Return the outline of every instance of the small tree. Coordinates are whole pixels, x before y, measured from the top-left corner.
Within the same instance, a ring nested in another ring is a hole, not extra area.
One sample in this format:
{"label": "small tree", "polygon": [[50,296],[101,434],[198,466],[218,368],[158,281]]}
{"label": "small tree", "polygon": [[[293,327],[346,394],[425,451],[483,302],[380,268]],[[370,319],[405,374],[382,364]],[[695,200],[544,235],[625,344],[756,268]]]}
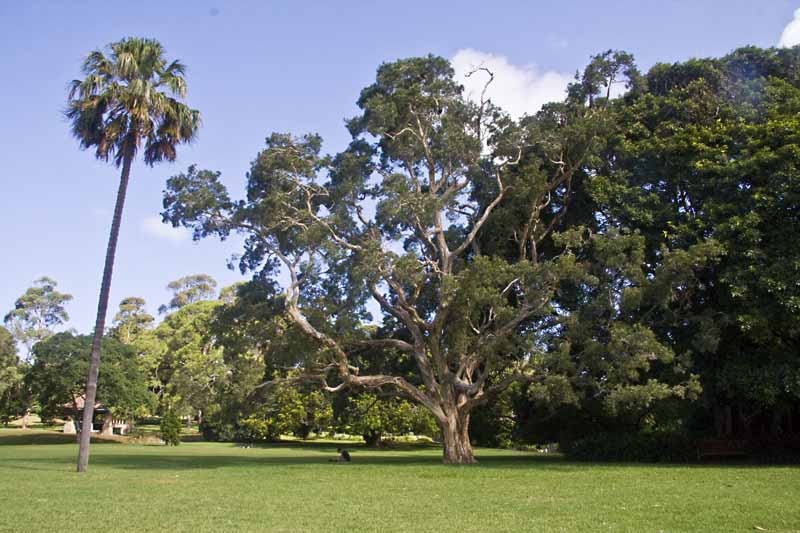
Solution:
{"label": "small tree", "polygon": [[160,425],[160,435],[165,444],[172,446],[177,446],[181,443],[180,439],[181,423],[180,419],[175,411],[171,409],[168,409],[161,418]]}

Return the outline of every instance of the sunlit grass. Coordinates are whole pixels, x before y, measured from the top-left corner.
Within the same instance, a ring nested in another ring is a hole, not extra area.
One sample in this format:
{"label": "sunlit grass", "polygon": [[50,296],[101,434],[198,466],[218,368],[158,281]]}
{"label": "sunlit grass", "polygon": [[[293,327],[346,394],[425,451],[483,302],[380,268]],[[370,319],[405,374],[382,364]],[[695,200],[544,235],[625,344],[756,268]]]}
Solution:
{"label": "sunlit grass", "polygon": [[597,530],[658,531],[695,530],[718,531],[745,530],[800,530],[800,468],[791,466],[705,465],[594,465],[570,463],[558,457],[531,453],[478,449],[479,464],[471,467],[442,466],[437,448],[407,446],[386,450],[352,449],[352,464],[334,464],[336,442],[291,443],[244,449],[231,444],[190,442],[175,448],[102,442],[93,446],[89,472],[81,476],[73,472],[77,449],[72,439],[52,432],[0,430],[0,529],[32,531],[51,530],[86,530],[88,526],[129,530],[217,531],[222,530],[332,531],[506,531]]}

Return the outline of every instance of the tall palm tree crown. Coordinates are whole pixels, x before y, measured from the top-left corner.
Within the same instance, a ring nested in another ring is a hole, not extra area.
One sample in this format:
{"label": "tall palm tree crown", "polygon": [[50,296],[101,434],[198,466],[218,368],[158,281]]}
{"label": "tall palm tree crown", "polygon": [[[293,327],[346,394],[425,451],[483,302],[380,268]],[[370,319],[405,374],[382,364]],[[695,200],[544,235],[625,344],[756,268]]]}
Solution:
{"label": "tall palm tree crown", "polygon": [[144,163],[151,165],[163,160],[172,161],[176,158],[176,145],[193,140],[200,122],[199,112],[190,108],[180,101],[186,95],[185,68],[179,61],[166,62],[164,48],[154,39],[128,38],[108,45],[108,56],[99,50],[90,53],[83,64],[85,79],[71,81],[66,114],[71,123],[72,132],[84,149],[94,148],[96,157],[106,161],[112,158],[116,166],[122,169],[106,254],[95,325],[86,390],[78,460],[78,472],[84,472],[88,465],[90,433],[96,396],[101,349],[117,243],[132,162],[142,147]]}
{"label": "tall palm tree crown", "polygon": [[97,158],[107,160],[111,157],[119,168],[126,156],[133,158],[144,143],[144,162],[150,165],[162,160],[173,161],[176,156],[176,144],[193,141],[200,121],[199,111],[191,109],[180,101],[186,95],[185,66],[179,61],[166,62],[162,45],[154,39],[128,38],[108,45],[108,56],[98,49],[90,53],[83,64],[85,79],[71,81],[66,116],[71,122],[72,132],[84,149],[95,147]]}

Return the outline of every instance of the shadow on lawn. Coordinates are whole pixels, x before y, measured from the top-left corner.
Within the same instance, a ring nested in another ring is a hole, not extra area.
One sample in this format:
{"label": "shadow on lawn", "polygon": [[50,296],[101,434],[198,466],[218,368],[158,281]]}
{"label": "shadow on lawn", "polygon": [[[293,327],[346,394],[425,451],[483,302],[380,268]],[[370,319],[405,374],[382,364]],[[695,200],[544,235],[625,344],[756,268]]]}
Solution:
{"label": "shadow on lawn", "polygon": [[[243,449],[229,455],[189,454],[172,453],[160,455],[118,454],[93,454],[91,460],[92,465],[123,469],[162,470],[202,470],[243,467],[253,468],[260,467],[270,467],[315,466],[334,468],[357,469],[362,467],[381,466],[442,466],[441,457],[437,455],[407,454],[394,454],[379,452],[366,453],[356,450],[352,452],[352,463],[343,464],[330,462],[336,457],[335,446],[329,446],[329,452],[311,455],[307,451],[293,454],[291,448],[286,448],[287,453],[263,455],[254,450]],[[559,457],[519,456],[492,456],[482,457],[478,455],[478,464],[471,468],[497,468],[574,469],[574,464],[566,462]],[[64,459],[59,457],[42,457],[25,461],[42,465],[50,465],[63,464]],[[26,468],[36,468],[32,465]]]}
{"label": "shadow on lawn", "polygon": [[[125,453],[129,446],[113,446],[113,453],[93,453],[91,461],[95,465],[124,469],[201,470],[243,467],[269,467],[323,465],[336,468],[354,468],[374,466],[441,466],[440,446],[431,444],[409,443],[398,444],[388,449],[367,448],[360,444],[325,441],[321,442],[307,441],[256,445],[248,450],[235,444],[218,443],[215,448],[218,453],[205,453],[192,443],[176,448],[165,448],[158,446],[132,446],[133,453]],[[568,460],[558,454],[548,454],[477,449],[475,454],[478,460],[477,469],[512,469],[523,468],[561,471],[565,473],[579,472],[586,468],[672,468],[676,467],[705,468],[753,467],[791,465],[786,463],[759,464],[740,460],[719,462],[689,463],[663,463],[577,462]],[[74,436],[51,432],[9,432],[0,432],[0,445],[76,444]],[[64,456],[26,457],[21,465],[17,458],[12,468],[35,469],[50,469],[64,464]],[[348,464],[335,464],[331,462],[337,457],[337,447],[346,447],[354,460]],[[93,438],[93,442],[99,444],[120,444],[119,440]]]}
{"label": "shadow on lawn", "polygon": [[[41,445],[77,444],[77,439],[76,435],[65,434],[56,431],[40,430],[5,430],[0,433],[0,446]],[[121,443],[123,439],[116,437],[103,437],[92,435],[92,443],[117,444]]]}
{"label": "shadow on lawn", "polygon": [[[170,454],[160,455],[113,454],[93,456],[92,463],[113,468],[130,469],[201,470],[242,467],[326,466],[332,468],[345,468],[349,469],[374,466],[416,467],[425,466],[443,466],[440,455],[406,453],[400,454],[378,451],[352,450],[352,463],[338,464],[330,461],[336,457],[336,446],[319,447],[320,454],[310,455],[305,447],[285,447],[287,453],[263,455],[244,448],[229,455]],[[671,469],[676,467],[725,469],[730,468],[797,467],[791,464],[761,464],[739,461],[699,463],[591,463],[570,461],[559,455],[525,454],[483,456],[477,453],[477,465],[452,468],[500,469],[526,469],[556,471],[566,473],[578,473],[588,468],[659,468]],[[43,458],[36,461],[59,462],[57,458]]]}

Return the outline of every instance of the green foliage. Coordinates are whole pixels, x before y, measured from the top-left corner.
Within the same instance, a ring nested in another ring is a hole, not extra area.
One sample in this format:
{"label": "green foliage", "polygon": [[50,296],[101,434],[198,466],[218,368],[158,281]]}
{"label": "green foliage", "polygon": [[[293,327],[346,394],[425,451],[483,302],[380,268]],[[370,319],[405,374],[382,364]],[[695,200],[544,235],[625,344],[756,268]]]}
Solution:
{"label": "green foliage", "polygon": [[218,301],[199,301],[184,306],[167,316],[155,329],[146,332],[136,340],[136,347],[141,354],[141,361],[149,377],[149,387],[159,395],[162,402],[168,403],[172,409],[183,415],[194,415],[199,411],[211,410],[216,391],[216,387],[226,379],[226,369],[221,349],[210,332],[216,309],[222,304]]}
{"label": "green foliage", "polygon": [[673,463],[689,462],[697,459],[697,450],[695,440],[683,433],[655,432],[641,433],[597,433],[583,437],[562,448],[568,458],[583,461],[627,461],[656,463],[660,462]]}
{"label": "green foliage", "polygon": [[329,429],[333,416],[331,401],[319,390],[300,390],[294,387],[279,385],[268,391],[264,399],[250,415],[238,421],[239,428],[237,440],[254,441],[277,441],[281,435],[292,434],[305,440],[313,432],[318,433]]}
{"label": "green foliage", "polygon": [[144,163],[151,165],[162,160],[173,161],[176,156],[175,145],[193,140],[200,121],[200,113],[179,101],[186,95],[185,66],[178,61],[167,62],[164,48],[155,39],[127,38],[108,45],[106,52],[97,49],[89,54],[83,64],[84,79],[71,81],[66,116],[71,124],[72,132],[83,149],[94,148],[96,158],[106,160],[113,156],[116,165],[121,166],[125,158],[132,158],[143,143]]}
{"label": "green foliage", "polygon": [[159,307],[159,313],[164,313],[182,308],[183,306],[205,300],[209,300],[215,298],[217,282],[210,276],[206,274],[198,274],[183,277],[168,284],[167,288],[173,292],[173,296],[169,303]]}
{"label": "green foliage", "polygon": [[17,349],[15,340],[9,331],[0,325],[0,397],[4,395],[17,384],[20,378],[18,369],[19,363],[19,359],[17,355]]}
{"label": "green foliage", "polygon": [[160,422],[160,435],[162,440],[169,446],[177,446],[181,444],[180,436],[181,426],[181,421],[177,414],[171,409],[166,409],[166,411],[163,415]]}
{"label": "green foliage", "polygon": [[[246,243],[238,265],[257,279],[278,282],[280,272],[289,272],[283,299],[269,299],[284,306],[286,324],[272,323],[284,331],[304,335],[310,344],[302,350],[293,335],[274,343],[296,349],[265,350],[267,365],[299,368],[299,376],[279,378],[317,383],[328,390],[363,387],[415,400],[435,416],[449,443],[464,437],[452,428],[469,424],[471,411],[490,401],[514,383],[531,382],[550,387],[565,404],[639,422],[674,399],[692,401],[700,389],[690,370],[692,350],[671,342],[686,319],[698,327],[708,324],[708,316],[695,316],[687,302],[704,290],[705,274],[721,261],[727,250],[714,238],[663,243],[654,253],[649,233],[607,211],[605,194],[637,193],[608,178],[626,108],[651,96],[629,53],[611,50],[595,56],[561,101],[546,105],[538,114],[515,121],[489,102],[466,99],[447,60],[432,56],[404,59],[380,65],[374,82],[358,98],[359,115],[347,122],[353,141],[343,153],[326,156],[318,135],[271,134],[249,168],[246,200],[232,202],[217,173],[193,168],[168,180],[163,219],[193,229],[196,238],[242,233]],[[368,440],[392,422],[378,410],[361,421]],[[367,297],[375,299],[383,314],[381,327],[364,329]],[[713,345],[716,332],[707,326],[696,341]],[[623,83],[630,91],[624,98],[612,99],[612,85]],[[709,111],[692,99],[688,117]],[[375,203],[374,217],[365,217],[364,202]],[[501,440],[508,444],[515,430],[510,425]],[[664,204],[644,195],[652,207]]]}
{"label": "green foliage", "polygon": [[368,446],[377,446],[386,435],[398,436],[410,433],[432,437],[438,437],[439,431],[434,418],[422,407],[401,399],[391,398],[381,398],[371,393],[362,393],[347,398],[345,407],[340,415],[338,424],[343,431],[350,434],[361,435]]}
{"label": "green foliage", "polygon": [[514,398],[516,390],[509,389],[501,393],[492,403],[480,407],[473,412],[471,416],[469,429],[471,442],[478,446],[482,446],[498,448],[510,448],[514,445],[516,438],[517,420],[515,419]]}
{"label": "green foliage", "polygon": [[[329,391],[366,387],[374,394],[410,398],[427,409],[443,428],[473,423],[476,441],[507,445],[522,438],[557,439],[618,430],[630,435],[671,431],[699,418],[688,413],[703,394],[707,405],[736,405],[740,421],[758,415],[796,413],[799,397],[795,368],[800,348],[797,235],[800,86],[797,79],[800,51],[744,48],[722,58],[655,66],[643,77],[628,53],[610,50],[594,57],[569,88],[567,97],[515,122],[489,102],[467,100],[447,61],[433,56],[404,59],[379,66],[375,79],[358,97],[359,114],[346,123],[354,139],[342,153],[325,155],[319,135],[271,134],[251,164],[245,200],[232,201],[217,172],[192,168],[167,180],[164,220],[193,229],[195,237],[241,235],[246,239],[238,267],[255,275],[218,314],[217,339],[224,339],[226,361],[240,361],[252,387],[256,377],[316,384]],[[220,417],[231,427],[246,419],[256,434],[271,438],[285,429],[267,406],[256,415],[245,387],[223,386],[229,401]],[[370,396],[352,396],[345,411],[365,413],[347,423],[370,440],[395,426],[400,403],[370,408]],[[380,305],[382,323],[368,327],[367,299]],[[612,99],[613,85],[624,84],[628,93]],[[287,395],[286,417],[300,417]],[[374,216],[366,216],[364,203],[375,204]]]}
{"label": "green foliage", "polygon": [[132,344],[140,334],[151,327],[155,319],[145,311],[145,299],[138,297],[127,297],[120,302],[118,313],[114,316],[114,326],[111,328],[110,335],[124,344]]}
{"label": "green foliage", "polygon": [[16,341],[7,329],[0,325],[0,422],[6,425],[13,419],[23,414],[26,404],[26,393],[23,382],[23,376],[26,369],[22,362],[18,359]]}
{"label": "green foliage", "polygon": [[[655,66],[646,76],[647,89],[616,106],[617,131],[610,138],[607,157],[588,186],[606,223],[636,229],[644,239],[648,274],[660,276],[666,283],[653,283],[649,296],[662,302],[650,312],[638,303],[649,295],[630,294],[631,307],[652,324],[659,341],[667,345],[699,375],[708,406],[732,405],[751,416],[798,403],[800,397],[788,369],[796,367],[800,344],[798,282],[800,259],[793,239],[800,229],[795,207],[800,199],[800,174],[796,163],[800,145],[796,134],[800,97],[796,74],[800,59],[800,52],[793,49],[760,49],[748,46],[721,58]],[[691,262],[696,265],[691,279],[681,274]],[[713,262],[696,262],[701,255],[717,257]]]}
{"label": "green foliage", "polygon": [[5,315],[4,321],[14,338],[26,346],[29,356],[35,344],[53,334],[52,328],[62,324],[67,321],[69,317],[64,307],[66,303],[73,299],[72,295],[58,292],[55,288],[58,284],[49,277],[42,277],[34,282],[33,286],[15,301],[14,309]]}
{"label": "green foliage", "polygon": [[[34,349],[35,360],[28,372],[25,379],[39,402],[42,415],[47,418],[59,416],[84,395],[92,340],[90,336],[76,336],[70,333],[59,333],[37,344]],[[97,401],[110,409],[115,416],[129,418],[146,413],[154,408],[154,398],[147,388],[145,376],[137,363],[135,350],[111,338],[103,338],[104,362],[98,377]]]}

